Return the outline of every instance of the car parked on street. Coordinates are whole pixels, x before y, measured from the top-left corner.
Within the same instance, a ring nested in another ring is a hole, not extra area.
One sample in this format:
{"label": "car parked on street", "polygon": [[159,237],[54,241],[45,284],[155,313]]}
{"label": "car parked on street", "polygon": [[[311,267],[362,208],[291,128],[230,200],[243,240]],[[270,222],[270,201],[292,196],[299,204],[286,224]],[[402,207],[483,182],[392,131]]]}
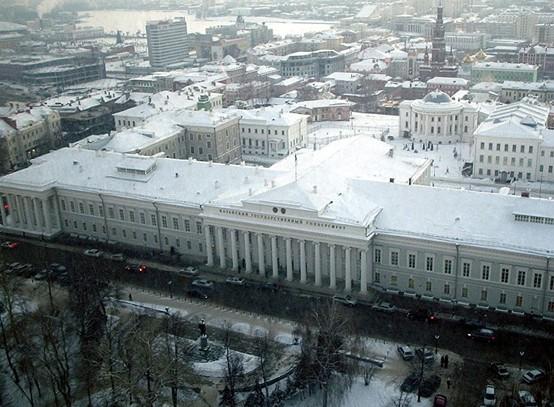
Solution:
{"label": "car parked on street", "polygon": [[2,248],[11,249],[15,249],[19,246],[19,242],[13,241],[4,241],[6,242],[2,242],[1,246]]}
{"label": "car parked on street", "polygon": [[208,289],[212,289],[214,285],[215,284],[211,281],[204,279],[197,279],[192,281],[192,286],[199,288]]}
{"label": "car parked on street", "polygon": [[116,262],[124,262],[126,259],[125,255],[122,253],[115,253],[113,254],[108,254],[107,257],[110,260]]}
{"label": "car parked on street", "polygon": [[494,342],[496,339],[496,334],[494,330],[486,328],[482,328],[473,331],[467,334],[467,337],[475,340],[490,343]]}
{"label": "car parked on street", "polygon": [[228,277],[225,281],[227,283],[233,285],[241,285],[241,286],[245,284],[245,280],[239,277],[233,276],[232,277]]}
{"label": "car parked on street", "polygon": [[403,360],[408,361],[413,359],[415,355],[414,352],[411,347],[407,346],[398,346],[397,349],[398,353],[399,353]]}
{"label": "car parked on street", "polygon": [[494,362],[490,364],[490,369],[497,377],[501,378],[505,378],[509,377],[510,374],[507,368],[501,363],[497,362]]}
{"label": "car parked on street", "polygon": [[129,264],[125,266],[125,271],[135,273],[143,273],[147,272],[147,266],[143,264]]}
{"label": "car parked on street", "polygon": [[88,249],[84,251],[84,255],[91,257],[99,258],[102,254],[102,251],[101,251],[97,249]]}
{"label": "car parked on street", "polygon": [[198,269],[192,266],[188,266],[179,270],[179,274],[184,276],[193,277],[198,275],[199,274]]}
{"label": "car parked on street", "polygon": [[524,390],[520,390],[517,394],[517,399],[521,406],[526,407],[534,407],[538,406],[538,405],[533,395],[528,391]]}
{"label": "car parked on street", "polygon": [[58,263],[52,263],[49,265],[49,269],[53,272],[57,273],[61,273],[66,272],[67,268],[63,265]]}
{"label": "car parked on street", "polygon": [[420,387],[419,392],[422,397],[429,397],[434,393],[437,391],[440,386],[441,382],[441,378],[437,375],[432,375],[426,379],[422,382]]}
{"label": "car parked on street", "polygon": [[437,318],[436,314],[427,309],[421,308],[417,308],[419,309],[413,309],[409,311],[407,315],[408,319],[416,321],[420,321],[424,322],[433,323],[438,322],[438,318]]}
{"label": "car parked on street", "polygon": [[196,298],[204,300],[207,300],[208,298],[207,294],[198,289],[192,289],[187,291],[187,295],[192,298]]}
{"label": "car parked on street", "polygon": [[388,302],[380,302],[372,306],[372,309],[382,312],[391,313],[395,311],[396,311],[396,307]]}
{"label": "car parked on street", "polygon": [[493,407],[496,406],[496,393],[495,388],[494,386],[489,384],[490,385],[487,385],[484,392],[483,401],[483,405],[489,407],[489,406]]}
{"label": "car parked on street", "polygon": [[420,374],[417,372],[413,372],[405,378],[405,379],[401,385],[400,388],[402,392],[409,393],[415,391],[419,385],[420,381]]}
{"label": "car parked on street", "polygon": [[424,363],[428,364],[432,364],[434,361],[435,356],[432,350],[428,348],[420,348],[416,349],[416,354],[421,361],[423,359]]}
{"label": "car parked on street", "polygon": [[543,380],[546,376],[544,371],[540,369],[531,369],[524,373],[521,380],[525,383],[530,384],[534,384]]}
{"label": "car parked on street", "polygon": [[333,296],[333,301],[350,307],[355,307],[353,306],[357,305],[357,300],[352,297],[349,295],[340,295],[338,294]]}

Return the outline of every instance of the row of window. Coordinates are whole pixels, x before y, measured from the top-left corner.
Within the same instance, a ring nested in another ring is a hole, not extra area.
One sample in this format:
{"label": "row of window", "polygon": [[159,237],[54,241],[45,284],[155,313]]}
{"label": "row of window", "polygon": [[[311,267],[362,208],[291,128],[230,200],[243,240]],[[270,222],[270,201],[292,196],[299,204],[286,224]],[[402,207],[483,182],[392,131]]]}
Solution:
{"label": "row of window", "polygon": [[[70,226],[76,231],[82,231],[87,232],[89,229],[89,225],[85,221],[81,225],[81,229],[77,221],[70,222],[68,219],[64,219],[64,224],[66,228],[70,228]],[[134,231],[128,233],[126,229],[121,229],[121,235],[124,239],[131,238],[134,240],[138,240],[138,235],[141,234]],[[168,236],[164,236],[163,240],[165,245],[169,246],[174,244],[177,248],[181,248],[181,239],[176,238],[170,242],[170,238]],[[113,226],[110,230],[110,240],[118,236],[118,229]],[[148,243],[150,234],[146,233],[142,233],[142,240],[146,243]],[[94,223],[90,225],[90,230],[95,233],[98,233],[98,226]],[[189,240],[185,240],[186,250],[192,250],[192,242]],[[152,241],[157,244],[158,242],[158,234],[151,234]],[[198,251],[203,252],[203,243],[199,242],[198,245]],[[101,233],[106,234],[106,226],[101,224]]]}
{"label": "row of window", "polygon": [[[523,307],[524,303],[524,299],[523,295],[519,294],[514,297],[514,303],[515,307]],[[499,294],[498,303],[502,305],[508,304],[508,295],[503,292]],[[489,301],[487,288],[481,288],[480,293],[480,301]],[[389,282],[390,286],[394,287],[398,285],[398,276],[391,274]],[[448,282],[443,284],[443,294],[447,295],[451,295],[451,286]],[[469,288],[465,286],[461,288],[461,298],[469,298]],[[433,289],[432,281],[425,281],[425,291],[430,293]],[[411,276],[408,280],[408,289],[415,289],[415,279]],[[374,282],[378,284],[382,283],[381,275],[379,272],[375,272],[374,277]],[[549,312],[554,312],[554,300],[550,300],[547,307]]]}
{"label": "row of window", "polygon": [[[501,174],[501,170],[495,170],[479,168],[478,170],[478,174],[481,175],[487,174],[485,175],[490,176],[494,175],[496,177],[497,177]],[[509,178],[516,178],[520,180],[523,179],[523,173],[521,172],[517,172],[517,174],[513,171],[508,172],[506,171],[507,174],[509,174]],[[530,171],[525,173],[525,177],[526,181],[531,179],[531,175]]]}
{"label": "row of window", "polygon": [[[493,151],[494,145],[494,143],[490,142],[488,144],[488,149],[489,151]],[[496,143],[496,151],[501,151],[502,147],[502,143]],[[517,151],[517,146],[516,144],[512,144],[511,151],[514,153],[518,152]],[[534,149],[532,145],[529,145],[527,151],[528,153],[532,154]],[[525,145],[520,145],[519,152],[521,153],[525,153]],[[504,144],[503,147],[504,152],[508,152],[509,150],[509,144]],[[480,144],[480,148],[481,150],[485,150],[485,142],[481,142]],[[551,153],[551,156],[554,156],[554,154]]]}
{"label": "row of window", "polygon": [[[175,230],[183,230],[186,232],[192,232],[192,224],[190,219],[184,219],[182,224],[178,217],[169,217],[166,215],[161,215],[161,227],[166,228],[171,228]],[[138,212],[138,219],[134,210],[124,210],[123,208],[119,208],[117,212],[117,220],[124,221],[128,221],[134,223],[147,224],[147,214],[144,212]],[[99,217],[104,217],[104,209],[102,205],[88,204],[88,208],[85,208],[85,204],[82,202],[78,202],[78,213],[92,216],[96,216],[97,213]],[[116,213],[114,207],[109,206],[107,214],[108,218],[112,219],[116,219]],[[149,225],[153,226],[157,226],[158,222],[156,214],[152,213],[149,218]],[[196,233],[201,234],[203,229],[200,221],[195,222]],[[71,200],[69,203],[69,207],[71,212],[77,213],[75,201]],[[67,211],[66,201],[61,198],[60,203],[62,211]],[[88,213],[85,213],[85,209],[87,209]]]}
{"label": "row of window", "polygon": [[[528,158],[526,162],[525,162],[524,158],[519,158],[519,167],[524,167],[526,163],[528,168],[533,166],[533,160]],[[504,156],[503,158],[502,156],[502,164],[506,166],[508,165],[508,157]],[[510,161],[510,165],[512,166],[516,166],[516,157],[511,157]],[[494,156],[494,159],[496,165],[500,165],[500,156]],[[487,156],[487,162],[488,164],[492,164],[493,158],[493,156],[488,155],[490,156]],[[480,155],[479,157],[479,161],[480,163],[484,163],[485,159],[485,155]],[[550,166],[550,169],[552,169],[552,166]]]}
{"label": "row of window", "polygon": [[[481,272],[479,278],[486,281],[491,281],[491,264],[484,262],[481,266]],[[425,255],[425,271],[430,272],[438,271],[435,266],[435,256],[431,255]],[[516,279],[515,283],[519,286],[526,286],[527,282],[527,270],[517,270]],[[506,266],[501,266],[500,271],[499,282],[508,284],[510,280],[510,268]],[[454,260],[449,258],[444,258],[442,265],[442,272],[445,274],[452,274],[453,270]],[[472,262],[463,260],[462,263],[462,277],[470,278],[472,273]],[[543,274],[538,272],[533,274],[532,287],[538,289],[542,287]],[[407,258],[407,267],[410,269],[416,269],[417,265],[417,255],[414,253],[408,253]],[[390,255],[389,260],[391,266],[399,267],[399,251],[395,250],[390,250]],[[382,249],[376,248],[374,251],[374,261],[378,264],[382,264]],[[554,276],[552,276],[549,285],[549,290],[554,290]]]}
{"label": "row of window", "polygon": [[537,216],[531,216],[527,215],[515,214],[514,217],[515,221],[524,222],[536,223],[545,224],[554,224],[554,218]]}
{"label": "row of window", "polygon": [[[250,128],[248,128],[242,127],[241,130],[242,133],[252,133],[252,129]],[[258,129],[256,128],[255,127],[253,132],[254,134],[258,134]],[[285,134],[285,130],[281,130],[281,135],[284,136]],[[269,128],[267,131],[268,136],[269,135],[271,135],[271,131]],[[261,134],[265,134],[265,129],[261,129]],[[274,130],[274,135],[278,135],[278,130]]]}

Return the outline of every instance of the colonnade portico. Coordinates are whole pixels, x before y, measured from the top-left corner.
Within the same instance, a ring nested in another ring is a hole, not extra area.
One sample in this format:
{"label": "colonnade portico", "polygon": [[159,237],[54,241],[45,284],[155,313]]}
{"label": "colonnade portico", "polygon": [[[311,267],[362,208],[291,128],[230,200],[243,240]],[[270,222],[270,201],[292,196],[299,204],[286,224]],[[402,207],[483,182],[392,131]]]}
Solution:
{"label": "colonnade portico", "polygon": [[205,226],[207,253],[207,265],[214,266],[214,258],[219,259],[219,268],[224,269],[230,268],[235,272],[242,272],[249,274],[254,271],[261,276],[266,276],[266,270],[271,270],[270,276],[274,279],[281,277],[291,282],[296,280],[303,284],[312,284],[318,287],[327,286],[331,289],[337,289],[337,281],[344,281],[344,290],[348,292],[353,290],[353,280],[360,285],[360,293],[366,293],[372,261],[368,261],[368,251],[366,247],[342,245],[319,241],[275,235],[260,232],[226,228],[219,226]]}
{"label": "colonnade portico", "polygon": [[42,197],[37,197],[21,195],[16,193],[4,193],[0,195],[0,208],[1,212],[2,226],[9,229],[10,228],[37,234],[53,234],[58,232],[61,228],[58,212],[58,207],[56,199],[52,196]]}

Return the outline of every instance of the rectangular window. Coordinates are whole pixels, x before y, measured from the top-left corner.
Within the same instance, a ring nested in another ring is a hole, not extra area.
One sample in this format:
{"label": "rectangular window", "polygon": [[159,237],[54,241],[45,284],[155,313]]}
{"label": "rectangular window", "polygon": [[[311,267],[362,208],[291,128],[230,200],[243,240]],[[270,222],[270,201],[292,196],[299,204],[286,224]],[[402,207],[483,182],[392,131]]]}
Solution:
{"label": "rectangular window", "polygon": [[153,214],[151,216],[151,223],[154,227],[155,226],[157,225],[157,221],[156,216],[157,215]]}
{"label": "rectangular window", "polygon": [[490,265],[482,265],[482,280],[489,280],[490,276]]}
{"label": "rectangular window", "polygon": [[426,291],[430,292],[432,289],[432,285],[431,281],[427,281],[426,284]]}
{"label": "rectangular window", "polygon": [[179,225],[178,218],[173,218],[173,227],[176,231],[177,230],[179,229]]}
{"label": "rectangular window", "polygon": [[125,220],[124,211],[123,209],[119,209],[119,216],[120,220],[124,221]]}
{"label": "rectangular window", "polygon": [[82,214],[84,214],[84,207],[83,203],[80,202],[79,205],[79,212]]}
{"label": "rectangular window", "polygon": [[202,234],[202,223],[200,222],[196,222],[196,226],[197,234]]}
{"label": "rectangular window", "polygon": [[89,204],[89,214],[93,216],[94,216],[94,206],[91,204]]}
{"label": "rectangular window", "polygon": [[515,306],[518,307],[522,307],[523,305],[523,296],[521,295],[517,295],[516,297]]}
{"label": "rectangular window", "polygon": [[184,220],[185,230],[186,232],[190,232],[190,221],[188,220]]}
{"label": "rectangular window", "polygon": [[488,293],[486,289],[482,289],[481,292],[481,301],[487,301],[487,297]]}
{"label": "rectangular window", "polygon": [[390,264],[394,266],[398,266],[399,262],[399,252],[397,251],[391,251],[390,254]]}
{"label": "rectangular window", "polygon": [[508,283],[509,281],[509,268],[503,267],[501,269],[501,282],[504,283]]}
{"label": "rectangular window", "polygon": [[162,215],[161,219],[162,223],[162,227],[166,228],[168,227],[167,224],[167,216],[163,215]]}
{"label": "rectangular window", "polygon": [[75,212],[75,205],[73,201],[70,201],[70,204],[71,212]]}
{"label": "rectangular window", "polygon": [[374,280],[376,283],[380,283],[380,274],[379,272],[375,272],[374,276]]}
{"label": "rectangular window", "polygon": [[554,290],[554,276],[551,276],[550,279],[549,288],[550,290]]}
{"label": "rectangular window", "polygon": [[66,205],[65,200],[61,199],[63,200],[60,200],[62,210],[65,211],[66,211]]}
{"label": "rectangular window", "polygon": [[140,219],[140,223],[142,224],[145,224],[146,223],[145,220],[145,213],[141,212],[139,215]]}
{"label": "rectangular window", "polygon": [[526,274],[526,272],[522,270],[519,270],[517,276],[517,285],[521,286],[525,286]]}
{"label": "rectangular window", "polygon": [[390,283],[392,286],[396,286],[398,280],[396,275],[391,275],[390,278]]}
{"label": "rectangular window", "polygon": [[408,281],[408,288],[413,289],[414,289],[415,285],[415,283],[414,279],[410,277]]}
{"label": "rectangular window", "polygon": [[374,253],[375,263],[380,264],[381,264],[381,249],[377,249],[377,247],[374,251]]}
{"label": "rectangular window", "polygon": [[542,286],[542,274],[538,273],[536,273],[534,274],[533,283],[533,288],[535,288],[540,289]]}
{"label": "rectangular window", "polygon": [[198,248],[199,252],[203,252],[203,245],[202,243],[198,243]]}
{"label": "rectangular window", "polygon": [[408,267],[414,269],[416,268],[416,255],[414,254],[408,254]]}
{"label": "rectangular window", "polygon": [[445,259],[444,262],[444,273],[447,274],[451,274],[452,272],[452,260],[450,259]]}
{"label": "rectangular window", "polygon": [[506,304],[506,293],[500,293],[499,302],[501,304]]}
{"label": "rectangular window", "polygon": [[102,218],[104,216],[104,212],[102,204],[101,206],[100,204],[98,208],[99,210],[99,214]]}
{"label": "rectangular window", "polygon": [[444,286],[444,294],[449,295],[450,293],[450,286],[447,282]]}
{"label": "rectangular window", "polygon": [[548,308],[547,306],[548,312],[554,312],[554,301],[549,301],[548,304]]}
{"label": "rectangular window", "polygon": [[461,297],[466,298],[468,297],[468,289],[467,287],[463,287],[461,293]]}
{"label": "rectangular window", "polygon": [[112,219],[115,218],[115,214],[114,209],[113,207],[109,207],[108,210],[108,217]]}
{"label": "rectangular window", "polygon": [[135,213],[134,211],[130,211],[129,213],[129,217],[131,222],[135,222]]}
{"label": "rectangular window", "polygon": [[463,277],[469,277],[471,272],[471,263],[467,262],[463,262],[463,268],[462,266],[463,273]]}
{"label": "rectangular window", "polygon": [[431,256],[427,256],[426,259],[426,271],[433,271],[433,266],[434,258]]}

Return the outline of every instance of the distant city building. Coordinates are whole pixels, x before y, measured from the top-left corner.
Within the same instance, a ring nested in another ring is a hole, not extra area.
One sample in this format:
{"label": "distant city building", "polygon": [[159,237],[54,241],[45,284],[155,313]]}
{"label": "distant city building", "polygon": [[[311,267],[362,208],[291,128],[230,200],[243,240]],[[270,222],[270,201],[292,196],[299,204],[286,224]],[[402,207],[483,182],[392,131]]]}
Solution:
{"label": "distant city building", "polygon": [[511,81],[505,81],[501,84],[499,84],[500,90],[499,101],[503,103],[510,103],[517,102],[528,96],[534,96],[539,102],[548,103],[554,101],[554,81],[531,82]]}
{"label": "distant city building", "polygon": [[308,122],[342,121],[350,121],[352,110],[354,103],[346,100],[332,99],[324,99],[320,100],[305,101],[296,103],[290,112],[308,115]]}
{"label": "distant city building", "polygon": [[469,85],[469,81],[465,79],[461,78],[441,77],[436,77],[427,81],[427,89],[430,91],[438,90],[448,94],[450,97],[460,90],[468,89]]}
{"label": "distant city building", "polygon": [[61,130],[60,117],[58,113],[44,106],[33,107],[11,102],[8,111],[0,115],[0,172],[4,173],[27,165],[30,159],[46,153],[51,149],[59,146],[61,139]]}
{"label": "distant city building", "polygon": [[538,66],[533,65],[514,63],[486,62],[479,62],[471,66],[471,79],[473,83],[484,82],[522,81],[527,82],[536,82],[538,77]]}
{"label": "distant city building", "polygon": [[476,130],[474,136],[473,176],[481,178],[497,178],[503,181],[511,179],[517,179],[531,181],[554,181],[554,131],[546,128],[550,111],[549,107],[540,104],[533,98],[525,98],[521,101],[511,104],[497,107],[491,114]]}
{"label": "distant city building", "polygon": [[458,32],[447,32],[445,35],[445,43],[448,48],[452,48],[456,50],[463,51],[477,51],[481,49],[485,49],[487,46],[487,40],[490,36],[486,34],[477,32],[476,33]]}
{"label": "distant city building", "polygon": [[156,68],[163,68],[170,65],[182,62],[188,54],[187,31],[187,25],[184,17],[172,20],[152,21],[147,23],[146,28],[148,50],[150,65]]}
{"label": "distant city building", "polygon": [[471,142],[475,130],[478,124],[478,110],[476,106],[467,103],[452,100],[446,93],[439,91],[432,91],[422,99],[401,102],[399,108],[399,126],[401,135],[419,142],[431,142],[435,144],[448,144],[462,142]]}
{"label": "distant city building", "polygon": [[298,52],[288,55],[285,59],[281,60],[281,65],[280,67],[281,73],[284,77],[299,76],[307,78],[314,78],[318,79],[327,76],[333,72],[344,71],[345,67],[345,55],[333,50],[320,50],[311,52]]}
{"label": "distant city building", "polygon": [[359,73],[345,72],[335,72],[323,78],[323,80],[330,81],[334,84],[334,93],[338,95],[351,94],[356,94],[361,92],[362,88],[362,82],[364,77],[365,76]]}

